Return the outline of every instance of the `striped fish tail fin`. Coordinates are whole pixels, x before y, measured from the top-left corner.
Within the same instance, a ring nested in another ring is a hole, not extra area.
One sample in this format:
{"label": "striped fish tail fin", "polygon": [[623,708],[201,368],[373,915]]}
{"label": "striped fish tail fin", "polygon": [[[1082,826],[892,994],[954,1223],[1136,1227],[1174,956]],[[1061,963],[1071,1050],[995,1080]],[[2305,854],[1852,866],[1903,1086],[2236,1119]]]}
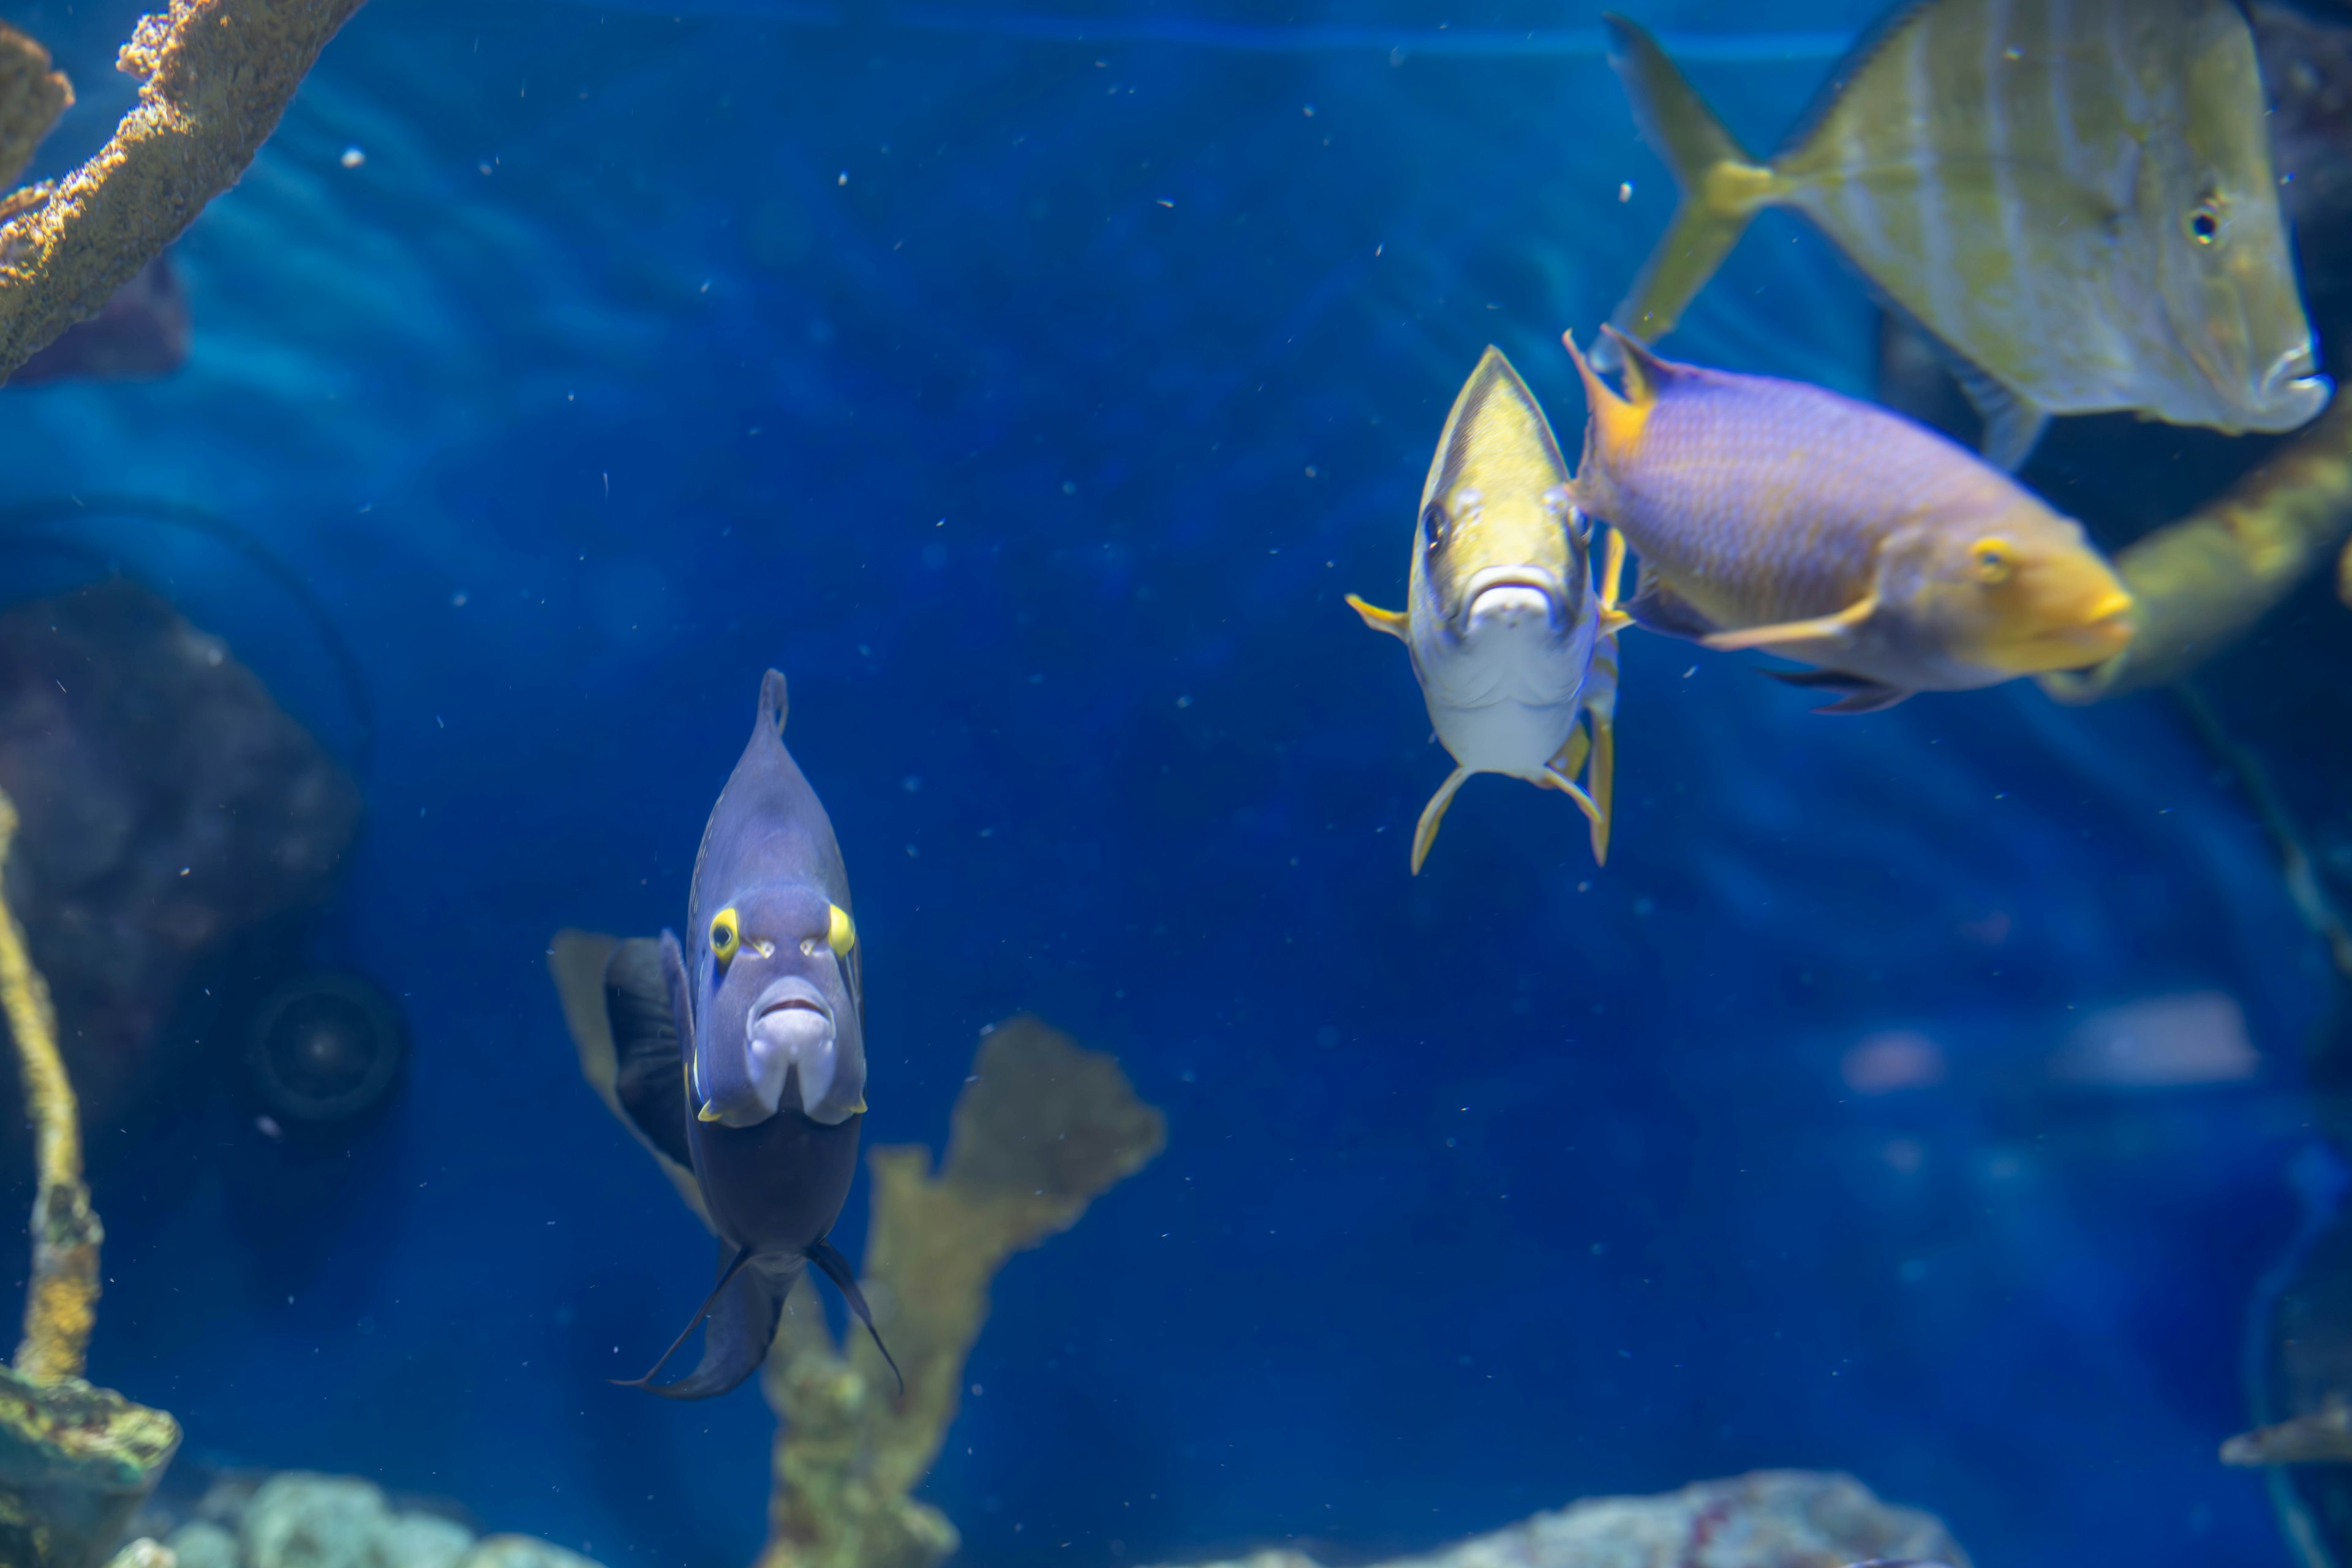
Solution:
{"label": "striped fish tail fin", "polygon": [[[1650,342],[1671,330],[1688,303],[1712,277],[1758,211],[1777,198],[1774,170],[1751,159],[1648,32],[1622,16],[1605,16],[1612,63],[1624,86],[1643,139],[1668,163],[1682,197],[1669,228],[1652,253],[1633,289],[1612,318],[1612,324],[1631,338]],[[1603,370],[1616,368],[1615,346],[1605,340],[1596,344],[1594,358]]]}

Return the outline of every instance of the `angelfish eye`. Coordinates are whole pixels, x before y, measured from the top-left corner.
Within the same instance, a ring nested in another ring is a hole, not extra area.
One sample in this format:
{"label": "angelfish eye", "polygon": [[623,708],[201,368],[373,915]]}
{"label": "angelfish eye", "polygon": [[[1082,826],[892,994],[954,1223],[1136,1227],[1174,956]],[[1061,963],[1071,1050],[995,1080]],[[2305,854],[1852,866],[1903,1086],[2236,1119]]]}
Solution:
{"label": "angelfish eye", "polygon": [[2014,571],[2014,559],[2010,547],[2004,541],[1988,538],[1979,542],[1970,548],[1970,560],[1978,581],[1989,584],[1997,584],[2009,579]]}
{"label": "angelfish eye", "polygon": [[2193,240],[2200,246],[2211,246],[2221,237],[2222,225],[2222,216],[2218,199],[2209,196],[2191,210],[2187,221],[2187,229]]}
{"label": "angelfish eye", "polygon": [[723,965],[735,956],[740,945],[739,915],[736,910],[730,907],[721,910],[713,917],[709,930],[709,942],[715,958]]}
{"label": "angelfish eye", "polygon": [[829,905],[829,920],[826,942],[838,955],[845,956],[854,949],[856,942],[856,932],[853,921],[847,911],[835,905]]}

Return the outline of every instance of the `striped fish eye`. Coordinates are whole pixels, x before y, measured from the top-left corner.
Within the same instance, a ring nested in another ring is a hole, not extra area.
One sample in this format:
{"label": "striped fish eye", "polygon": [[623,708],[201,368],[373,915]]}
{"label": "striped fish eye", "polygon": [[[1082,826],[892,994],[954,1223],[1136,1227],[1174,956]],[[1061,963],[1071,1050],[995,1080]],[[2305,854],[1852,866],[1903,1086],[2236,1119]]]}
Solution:
{"label": "striped fish eye", "polygon": [[739,915],[736,910],[730,907],[720,911],[713,917],[709,930],[709,942],[715,958],[722,966],[735,956],[740,945]]}
{"label": "striped fish eye", "polygon": [[1424,510],[1421,521],[1423,528],[1427,536],[1426,552],[1433,559],[1442,552],[1447,542],[1450,531],[1450,519],[1441,502],[1433,500]]}
{"label": "striped fish eye", "polygon": [[2192,208],[2186,221],[2187,232],[2199,246],[2212,246],[2222,237],[2223,216],[2218,197],[2208,196]]}
{"label": "striped fish eye", "polygon": [[1970,547],[1969,557],[1977,580],[1989,585],[2003,583],[2013,574],[2015,564],[2013,552],[2007,542],[1997,538],[1985,538]]}

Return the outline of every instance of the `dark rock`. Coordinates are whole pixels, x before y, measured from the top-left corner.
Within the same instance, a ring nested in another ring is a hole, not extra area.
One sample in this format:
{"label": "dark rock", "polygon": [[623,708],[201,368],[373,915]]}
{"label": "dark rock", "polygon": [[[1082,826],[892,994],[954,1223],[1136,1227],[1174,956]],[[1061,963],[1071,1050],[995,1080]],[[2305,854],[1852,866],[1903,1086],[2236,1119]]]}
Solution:
{"label": "dark rock", "polygon": [[192,626],[149,590],[120,578],[0,613],[0,784],[17,803],[24,825],[6,868],[6,892],[56,998],[62,1047],[81,1098],[85,1124],[103,1123],[170,1079],[173,1064],[155,1060],[159,1031],[192,967],[243,929],[324,900],[360,822],[361,800],[352,781],[218,639]]}

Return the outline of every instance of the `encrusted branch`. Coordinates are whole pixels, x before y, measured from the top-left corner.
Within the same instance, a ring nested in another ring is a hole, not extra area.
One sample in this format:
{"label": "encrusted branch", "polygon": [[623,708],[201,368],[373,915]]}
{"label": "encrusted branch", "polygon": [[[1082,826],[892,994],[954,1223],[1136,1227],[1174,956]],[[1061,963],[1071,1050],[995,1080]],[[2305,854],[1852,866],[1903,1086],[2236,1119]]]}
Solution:
{"label": "encrusted branch", "polygon": [[[82,1151],[76,1099],[58,1051],[54,1013],[46,983],[29,961],[23,931],[12,910],[0,898],[0,999],[17,1056],[25,1108],[35,1132],[37,1187],[32,1223],[34,1255],[25,1314],[25,1333],[13,1363],[16,1372],[34,1383],[54,1383],[81,1375],[99,1293],[98,1257],[102,1233],[82,1176]],[[4,866],[19,823],[13,801],[0,792],[0,864]]]}
{"label": "encrusted branch", "polygon": [[[2317,422],[2217,500],[2132,543],[2116,554],[2116,568],[2136,598],[2134,640],[2124,652],[2087,671],[2043,676],[2042,686],[2061,700],[2082,704],[2177,680],[2232,644],[2317,571],[2352,531],[2352,396],[2339,395]],[[2338,587],[2352,605],[2352,551],[2347,551]]]}
{"label": "encrusted branch", "polygon": [[[320,51],[362,0],[173,0],[168,14],[146,16],[120,54],[118,68],[142,80],[140,98],[104,150],[54,187],[25,193],[0,226],[0,377],[14,371],[72,324],[91,315],[144,264],[184,231],[208,202],[236,181],[273,128]],[[0,156],[11,150],[6,116],[0,116]],[[0,66],[0,90],[22,66]]]}

